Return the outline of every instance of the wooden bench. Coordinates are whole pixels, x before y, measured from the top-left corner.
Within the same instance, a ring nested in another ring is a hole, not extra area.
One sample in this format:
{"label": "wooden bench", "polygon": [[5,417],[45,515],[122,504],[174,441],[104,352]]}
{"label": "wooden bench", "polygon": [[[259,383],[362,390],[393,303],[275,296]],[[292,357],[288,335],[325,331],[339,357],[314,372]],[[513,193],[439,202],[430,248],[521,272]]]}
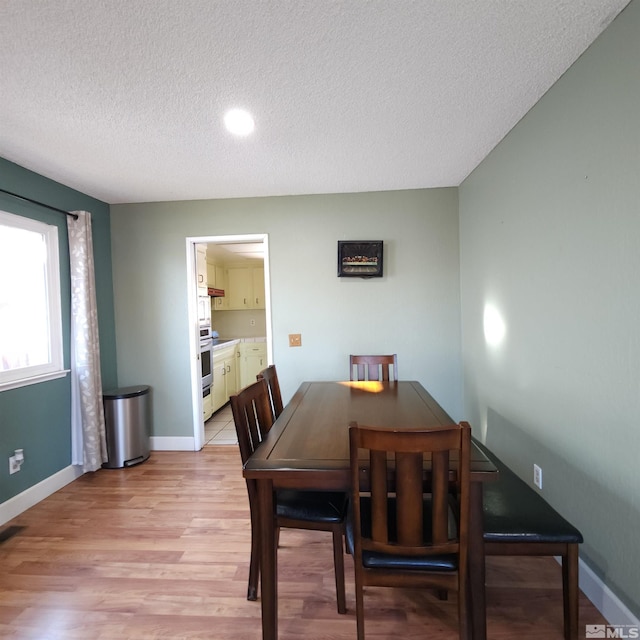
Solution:
{"label": "wooden bench", "polygon": [[536,491],[520,478],[484,445],[474,439],[476,444],[499,469],[499,479],[495,482],[483,483],[484,497],[484,538],[486,555],[561,556],[562,562],[564,631],[565,640],[578,640],[578,545],[583,542],[583,535],[541,497]]}

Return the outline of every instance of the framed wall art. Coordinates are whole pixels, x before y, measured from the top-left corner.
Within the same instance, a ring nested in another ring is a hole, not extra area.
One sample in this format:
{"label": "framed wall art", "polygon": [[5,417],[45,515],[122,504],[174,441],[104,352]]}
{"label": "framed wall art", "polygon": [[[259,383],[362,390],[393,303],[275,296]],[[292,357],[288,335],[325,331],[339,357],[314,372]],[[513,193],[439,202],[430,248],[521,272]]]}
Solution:
{"label": "framed wall art", "polygon": [[358,277],[363,278],[382,277],[383,273],[383,241],[338,241],[338,277]]}

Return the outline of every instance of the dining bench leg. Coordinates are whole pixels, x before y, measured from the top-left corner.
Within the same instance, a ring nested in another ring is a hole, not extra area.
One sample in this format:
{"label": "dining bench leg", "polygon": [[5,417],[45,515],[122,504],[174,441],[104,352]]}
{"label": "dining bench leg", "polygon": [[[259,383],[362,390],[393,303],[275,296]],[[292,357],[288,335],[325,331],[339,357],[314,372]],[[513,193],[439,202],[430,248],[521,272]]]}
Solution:
{"label": "dining bench leg", "polygon": [[564,615],[565,637],[568,640],[578,640],[578,620],[579,614],[578,610],[579,592],[579,564],[578,544],[568,543],[566,552],[562,558],[563,595],[564,601]]}
{"label": "dining bench leg", "polygon": [[467,633],[474,640],[486,640],[486,608],[485,585],[485,559],[483,529],[483,487],[481,482],[471,482],[470,487],[469,551],[469,578],[468,582],[470,594],[469,602],[470,618]]}
{"label": "dining bench leg", "polygon": [[277,621],[278,617],[277,606],[277,561],[276,538],[276,526],[273,483],[269,480],[257,480],[258,492],[260,526],[260,557],[262,624],[262,640],[277,640],[278,634]]}

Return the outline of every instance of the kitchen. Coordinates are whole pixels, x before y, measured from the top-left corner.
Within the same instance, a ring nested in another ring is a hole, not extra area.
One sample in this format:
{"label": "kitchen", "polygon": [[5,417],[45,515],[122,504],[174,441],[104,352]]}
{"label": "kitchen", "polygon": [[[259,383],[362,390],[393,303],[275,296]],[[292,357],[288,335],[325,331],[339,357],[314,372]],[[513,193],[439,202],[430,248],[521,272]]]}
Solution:
{"label": "kitchen", "polygon": [[256,375],[267,366],[267,326],[265,293],[264,243],[254,242],[212,242],[196,244],[196,260],[200,345],[201,377],[203,400],[203,422],[215,419],[215,414],[222,414],[230,396],[257,379]]}

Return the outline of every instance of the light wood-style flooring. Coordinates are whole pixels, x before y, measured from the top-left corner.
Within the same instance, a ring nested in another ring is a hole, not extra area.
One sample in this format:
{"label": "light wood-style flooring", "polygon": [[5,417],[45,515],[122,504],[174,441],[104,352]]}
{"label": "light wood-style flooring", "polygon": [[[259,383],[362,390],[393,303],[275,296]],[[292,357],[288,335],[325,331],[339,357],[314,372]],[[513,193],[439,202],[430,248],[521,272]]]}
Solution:
{"label": "light wood-style flooring", "polygon": [[[0,638],[51,640],[193,639],[260,640],[260,602],[246,601],[250,535],[248,500],[236,446],[209,446],[198,452],[153,452],[149,460],[130,469],[104,470],[83,476],[0,528]],[[280,534],[279,563],[280,640],[352,640],[355,636],[355,609],[352,559],[346,556],[347,615],[336,613],[331,541],[327,533],[284,530]],[[551,558],[488,558],[488,637],[493,640],[562,640],[562,600],[560,566]],[[370,588],[364,593],[367,639],[457,639],[455,594],[443,603],[430,591]],[[580,600],[580,626],[606,622],[584,596]]]}

